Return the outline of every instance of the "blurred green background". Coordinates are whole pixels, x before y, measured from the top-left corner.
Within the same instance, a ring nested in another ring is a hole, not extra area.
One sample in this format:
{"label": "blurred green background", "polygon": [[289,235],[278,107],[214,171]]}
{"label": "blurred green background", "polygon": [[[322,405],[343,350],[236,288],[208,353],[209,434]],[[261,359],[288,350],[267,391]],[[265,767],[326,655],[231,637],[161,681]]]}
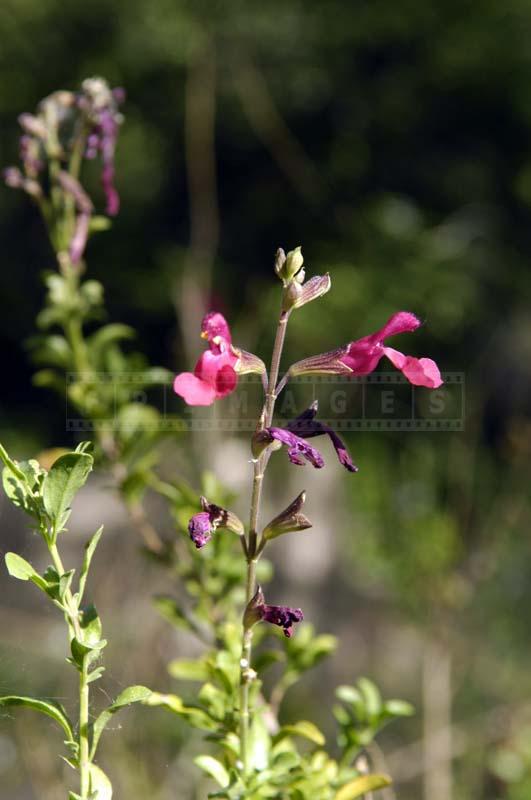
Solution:
{"label": "blurred green background", "polygon": [[[527,800],[531,795],[530,557],[531,341],[530,298],[531,224],[531,4],[522,0],[435,3],[407,0],[293,2],[90,0],[3,0],[0,9],[0,164],[17,161],[18,116],[56,88],[74,89],[87,75],[100,74],[128,91],[116,162],[123,209],[110,231],[90,242],[89,272],[104,283],[110,317],[134,325],[150,360],[176,370],[188,365],[198,352],[198,310],[205,301],[233,320],[236,342],[267,359],[278,298],[271,264],[275,247],[303,245],[308,275],[331,271],[332,292],[297,315],[290,327],[286,361],[338,346],[378,328],[394,310],[410,309],[427,322],[420,332],[395,346],[436,359],[443,370],[463,372],[466,380],[465,429],[454,432],[363,432],[347,437],[360,474],[344,475],[330,457],[322,476],[284,472],[270,484],[269,505],[274,487],[287,495],[306,481],[315,530],[280,550],[276,590],[322,629],[340,636],[340,652],[290,695],[289,705],[332,730],[329,713],[334,685],[368,673],[389,693],[415,702],[418,716],[396,726],[381,740],[386,766],[395,777],[394,795],[401,800]],[[41,221],[25,195],[0,191],[2,391],[0,397],[0,437],[16,457],[28,457],[51,445],[69,445],[61,401],[31,384],[33,368],[25,346],[44,295],[39,273],[53,263]],[[111,642],[106,690],[112,695],[129,682],[168,687],[165,662],[191,647],[154,614],[149,595],[172,588],[162,570],[143,558],[125,517],[101,478],[86,495],[73,516],[72,561],[94,524],[105,521],[108,534],[92,586]],[[121,736],[107,735],[107,764],[121,798],[202,798],[190,788],[196,776],[184,731],[171,718],[141,710],[127,716]],[[61,650],[62,630],[54,615],[2,571],[0,578],[0,687],[5,691],[65,692]],[[60,768],[46,721],[28,728],[23,714],[0,718],[0,797],[5,800],[60,797]],[[183,435],[171,464],[193,482],[204,466],[218,471],[246,506],[249,480],[246,442],[222,438],[213,452],[202,447],[203,463],[190,464],[182,452],[190,443]],[[1,499],[2,549],[39,550],[21,518]],[[163,516],[159,522],[171,536],[171,522]],[[97,170],[89,187],[98,196]],[[96,501],[103,520],[92,518]]]}

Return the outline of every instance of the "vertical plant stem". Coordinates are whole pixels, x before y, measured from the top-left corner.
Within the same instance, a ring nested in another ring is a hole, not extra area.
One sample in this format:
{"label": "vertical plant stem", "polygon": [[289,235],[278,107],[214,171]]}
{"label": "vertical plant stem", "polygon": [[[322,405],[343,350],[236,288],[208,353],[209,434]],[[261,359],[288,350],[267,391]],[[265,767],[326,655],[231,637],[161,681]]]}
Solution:
{"label": "vertical plant stem", "polygon": [[79,761],[80,783],[80,791],[81,797],[85,800],[89,795],[89,784],[90,780],[89,769],[89,741],[88,737],[89,717],[89,694],[88,671],[87,656],[85,656],[80,674],[79,687]]}
{"label": "vertical plant stem", "polygon": [[[250,602],[256,591],[256,570],[258,559],[258,524],[264,475],[269,459],[266,451],[255,461],[250,512],[249,536],[247,556],[246,605]],[[239,730],[240,734],[240,757],[244,776],[249,773],[249,749],[248,745],[250,717],[249,706],[249,692],[250,684],[254,677],[251,667],[253,629],[244,627],[243,632],[241,661]],[[273,350],[268,388],[262,416],[263,424],[267,427],[271,425],[276,398],[275,389],[278,377],[281,356],[283,348],[289,312],[282,311],[277,328]]]}

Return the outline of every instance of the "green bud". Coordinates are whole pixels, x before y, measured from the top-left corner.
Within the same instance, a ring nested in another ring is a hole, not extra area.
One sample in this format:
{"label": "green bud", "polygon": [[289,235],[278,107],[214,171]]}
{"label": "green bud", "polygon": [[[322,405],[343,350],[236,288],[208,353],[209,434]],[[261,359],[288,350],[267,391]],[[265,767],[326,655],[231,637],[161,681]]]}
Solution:
{"label": "green bud", "polygon": [[293,250],[288,252],[282,271],[282,276],[287,283],[292,280],[302,267],[304,260],[301,250],[301,245]]}
{"label": "green bud", "polygon": [[301,531],[312,527],[312,523],[305,515],[301,513],[301,509],[305,501],[306,494],[303,490],[290,505],[267,525],[263,532],[263,536],[266,541],[277,537],[286,533]]}

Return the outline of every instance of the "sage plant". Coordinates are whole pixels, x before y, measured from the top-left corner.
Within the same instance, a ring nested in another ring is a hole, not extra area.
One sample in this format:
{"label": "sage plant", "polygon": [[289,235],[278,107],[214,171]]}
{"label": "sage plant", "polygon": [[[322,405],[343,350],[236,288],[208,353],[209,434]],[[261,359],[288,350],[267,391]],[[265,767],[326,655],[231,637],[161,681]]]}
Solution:
{"label": "sage plant", "polygon": [[[279,767],[278,757],[286,751],[277,749],[279,734],[273,721],[273,737],[257,756],[252,731],[258,716],[265,713],[266,704],[259,701],[259,676],[253,661],[253,640],[256,626],[263,622],[278,626],[289,640],[304,616],[302,609],[268,603],[256,576],[261,556],[278,536],[308,529],[312,525],[302,510],[307,495],[303,491],[266,526],[261,526],[260,515],[265,473],[275,452],[285,448],[289,461],[298,467],[307,464],[318,470],[324,466],[323,455],[308,441],[320,436],[329,436],[341,464],[351,473],[357,472],[346,445],[332,428],[318,420],[318,406],[315,402],[283,428],[275,424],[274,414],[276,399],[292,377],[305,374],[368,375],[385,355],[413,385],[436,389],[442,382],[438,367],[432,359],[408,356],[386,345],[387,338],[417,329],[421,322],[411,313],[402,311],[394,314],[380,330],[330,352],[308,357],[293,364],[280,379],[281,356],[290,315],[326,294],[331,286],[330,275],[316,276],[305,282],[301,247],[286,254],[280,248],[275,256],[275,273],[282,283],[280,310],[269,371],[260,358],[233,344],[229,324],[219,312],[209,312],[201,323],[201,335],[208,344],[192,372],[182,372],[175,378],[174,389],[189,405],[206,406],[236,391],[240,375],[253,372],[261,376],[264,388],[264,399],[251,444],[253,474],[248,528],[229,510],[201,496],[201,510],[192,516],[188,525],[189,537],[198,550],[227,531],[238,536],[246,566],[246,587],[239,659],[239,690],[233,709],[235,722],[230,731],[230,746],[226,738],[225,763],[200,762],[224,787],[215,797],[321,797],[352,798],[386,784],[382,777],[354,777],[349,759],[354,753],[348,746],[340,768],[331,764],[325,786],[310,782],[305,791],[300,790],[303,759],[288,760],[289,770]],[[352,688],[341,695],[359,706],[361,693]]]}
{"label": "sage plant", "polygon": [[61,538],[66,532],[73,500],[86,481],[93,465],[89,441],[81,444],[72,452],[64,453],[46,470],[35,460],[16,462],[0,444],[0,460],[4,463],[3,486],[8,499],[30,517],[32,529],[43,539],[52,563],[41,575],[26,559],[10,551],[4,556],[9,575],[19,580],[32,582],[62,613],[65,620],[69,645],[68,663],[77,671],[79,688],[77,725],[73,722],[64,707],[54,699],[16,695],[0,696],[0,707],[24,706],[52,718],[62,730],[67,755],[63,757],[67,764],[79,773],[79,792],[69,791],[67,800],[111,800],[112,786],[110,779],[96,763],[95,758],[101,735],[111,718],[118,710],[135,702],[145,701],[152,693],[144,686],[132,686],[122,691],[116,699],[95,718],[89,717],[91,684],[101,678],[105,668],[101,663],[102,652],[108,642],[102,636],[102,624],[94,604],[85,602],[88,576],[94,554],[102,533],[101,526],[92,536],[86,546],[75,590],[74,585],[75,569],[65,569],[59,546]]}

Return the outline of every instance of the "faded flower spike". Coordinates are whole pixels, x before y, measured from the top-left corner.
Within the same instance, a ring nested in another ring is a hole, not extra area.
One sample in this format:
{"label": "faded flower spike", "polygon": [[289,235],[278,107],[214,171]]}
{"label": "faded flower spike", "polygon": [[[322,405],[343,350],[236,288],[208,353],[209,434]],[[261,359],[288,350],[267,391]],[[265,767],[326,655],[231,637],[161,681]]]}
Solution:
{"label": "faded flower spike", "polygon": [[288,457],[291,462],[296,465],[303,466],[305,460],[312,464],[316,468],[322,468],[324,465],[324,461],[320,453],[303,439],[288,430],[274,427],[270,427],[256,433],[253,439],[252,447],[254,456],[258,457],[263,450],[269,445],[276,441],[288,448]]}
{"label": "faded flower spike", "polygon": [[263,531],[263,537],[265,541],[275,538],[286,533],[295,532],[306,530],[312,527],[312,522],[300,511],[306,499],[306,492],[302,491],[286,509],[269,522]]}
{"label": "faded flower spike", "polygon": [[115,216],[119,212],[120,201],[119,196],[114,184],[115,169],[114,162],[116,143],[120,126],[124,118],[118,111],[118,105],[124,102],[125,96],[125,91],[121,87],[111,90],[105,80],[98,77],[83,80],[82,90],[77,99],[78,107],[84,111],[92,125],[87,139],[86,158],[93,159],[100,153],[103,166],[101,180],[106,199],[106,213],[111,216]]}
{"label": "faded flower spike", "polygon": [[218,312],[210,312],[203,318],[200,336],[208,341],[209,349],[202,354],[197,363],[193,373],[186,372],[178,374],[174,381],[174,391],[181,396],[190,405],[206,406],[232,393],[236,388],[239,374],[245,374],[250,372],[265,373],[265,365],[258,357],[234,347],[229,326],[222,314]]}
{"label": "faded flower spike", "polygon": [[257,622],[264,621],[277,625],[282,628],[286,637],[290,638],[292,634],[292,626],[304,619],[302,609],[282,606],[267,605],[260,585],[247,607],[244,614],[244,626],[248,629]]}
{"label": "faded flower spike", "polygon": [[386,356],[405,376],[411,384],[431,388],[437,388],[443,383],[438,367],[432,359],[411,357],[384,345],[385,339],[396,334],[413,331],[421,325],[420,320],[410,312],[401,311],[394,314],[380,330],[373,334],[353,342],[339,349],[305,359],[294,364],[289,371],[291,375],[310,374],[322,374],[365,375],[373,372],[382,357]]}
{"label": "faded flower spike", "polygon": [[288,423],[286,429],[297,434],[305,439],[323,435],[328,435],[333,445],[340,462],[349,472],[357,472],[358,468],[353,462],[351,457],[345,444],[336,432],[329,426],[319,421],[314,419],[318,410],[318,402],[316,399],[304,412],[295,419]]}
{"label": "faded flower spike", "polygon": [[205,497],[201,497],[200,500],[202,511],[194,515],[190,520],[188,526],[188,530],[191,539],[199,550],[211,539],[213,533],[219,528],[223,528],[242,536],[244,533],[244,526],[237,516],[231,512],[223,508],[209,502]]}

